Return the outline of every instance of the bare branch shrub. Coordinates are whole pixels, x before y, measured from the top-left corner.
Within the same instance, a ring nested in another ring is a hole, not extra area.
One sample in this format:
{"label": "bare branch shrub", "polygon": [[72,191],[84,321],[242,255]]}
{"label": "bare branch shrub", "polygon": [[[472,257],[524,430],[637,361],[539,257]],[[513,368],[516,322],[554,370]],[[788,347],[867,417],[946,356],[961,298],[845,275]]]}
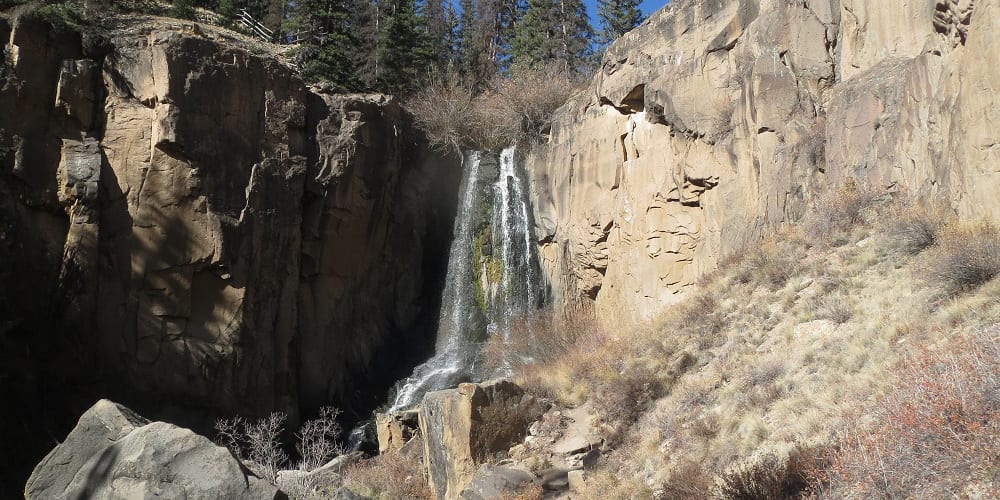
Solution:
{"label": "bare branch shrub", "polygon": [[991,223],[983,221],[975,223],[947,225],[941,232],[935,245],[928,252],[925,269],[928,280],[942,284],[947,291],[955,293],[974,289],[1000,274],[1000,231]]}
{"label": "bare branch shrub", "polygon": [[242,417],[235,417],[231,419],[217,419],[214,427],[216,434],[215,443],[228,449],[237,459],[244,460],[243,443],[245,438],[244,431],[246,423]]}
{"label": "bare branch shrub", "polygon": [[405,104],[416,123],[433,145],[447,149],[495,150],[514,145],[536,143],[550,123],[553,112],[570,97],[581,82],[559,64],[532,68],[514,68],[509,78],[499,78],[493,85],[478,93],[454,74],[446,75],[430,84]]}
{"label": "bare branch shrub", "polygon": [[809,236],[825,240],[829,240],[838,234],[864,221],[864,217],[876,204],[883,193],[871,185],[864,184],[860,185],[853,180],[849,181],[838,189],[827,192],[818,197],[809,215],[806,219],[806,231]]}
{"label": "bare branch shrub", "polygon": [[317,418],[305,422],[296,436],[300,442],[295,446],[300,456],[299,469],[306,471],[310,471],[325,464],[343,452],[337,441],[343,429],[335,419],[340,415],[340,410],[332,407],[322,407]]}
{"label": "bare branch shrub", "polygon": [[720,476],[718,484],[718,497],[730,500],[788,499],[797,497],[807,486],[807,478],[803,470],[797,468],[798,462],[792,459],[783,459],[772,452],[732,467]]}
{"label": "bare branch shrub", "polygon": [[288,463],[288,457],[282,448],[281,436],[286,418],[285,414],[278,412],[256,422],[251,422],[239,417],[228,419],[218,419],[215,424],[216,443],[227,448],[256,475],[274,484],[277,479],[277,473]]}
{"label": "bare branch shrub", "polygon": [[272,483],[276,482],[278,472],[288,463],[288,456],[282,448],[281,436],[286,419],[285,413],[275,412],[255,423],[246,423],[244,427],[246,454],[246,464],[258,476]]}
{"label": "bare branch shrub", "polygon": [[1000,406],[996,397],[1000,388],[1000,327],[993,327],[953,337],[946,345],[916,349],[898,368],[899,375],[896,387],[873,404],[873,415],[858,414],[847,421],[839,439],[840,446],[829,454],[830,464],[815,487],[829,498],[941,498],[967,497],[967,489],[978,484],[990,488],[996,477],[996,457],[1000,455]]}
{"label": "bare branch shrub", "polygon": [[413,116],[418,128],[422,130],[431,144],[443,149],[461,151],[469,140],[469,131],[473,108],[474,91],[462,83],[456,75],[450,74],[434,80],[407,102],[406,107]]}
{"label": "bare branch shrub", "polygon": [[483,348],[484,365],[493,371],[505,365],[517,370],[531,364],[544,364],[555,360],[577,347],[585,339],[594,339],[604,334],[590,310],[572,308],[563,313],[558,313],[552,309],[546,309],[513,319],[507,336],[494,335],[489,338]]}
{"label": "bare branch shrub", "polygon": [[920,203],[912,199],[904,199],[889,207],[880,217],[879,229],[893,247],[905,254],[917,254],[932,246],[936,241],[940,232],[953,218],[953,214],[948,207],[941,203],[934,203],[930,204]]}
{"label": "bare branch shrub", "polygon": [[795,256],[797,252],[792,247],[795,243],[792,238],[780,241],[770,240],[751,250],[743,259],[732,265],[736,266],[735,281],[742,284],[765,285],[775,290],[785,285],[792,276],[798,271],[799,263]]}

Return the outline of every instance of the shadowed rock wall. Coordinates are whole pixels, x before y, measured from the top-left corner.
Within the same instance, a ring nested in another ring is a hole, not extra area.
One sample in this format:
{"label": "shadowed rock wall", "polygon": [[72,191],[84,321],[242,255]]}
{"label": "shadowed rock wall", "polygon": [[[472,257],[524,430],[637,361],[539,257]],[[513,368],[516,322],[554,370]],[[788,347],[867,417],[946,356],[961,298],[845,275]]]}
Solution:
{"label": "shadowed rock wall", "polygon": [[271,57],[252,55],[232,44],[226,34],[174,20],[126,20],[108,39],[55,31],[44,22],[22,17],[14,22],[0,17],[3,57],[0,79],[0,269],[5,285],[2,296],[0,389],[7,400],[25,403],[2,413],[3,431],[48,448],[45,432],[56,438],[97,395],[111,395],[157,418],[191,422],[192,415],[288,413],[293,425],[300,413],[328,403],[363,412],[418,360],[409,358],[432,345],[432,325],[451,232],[460,161],[428,154],[410,132],[409,117],[393,99],[377,95],[334,95],[306,88],[292,70]]}
{"label": "shadowed rock wall", "polygon": [[964,217],[985,216],[1000,220],[1000,174],[997,169],[1000,117],[996,88],[1000,79],[1000,46],[997,42],[1000,0],[676,0],[613,44],[589,87],[557,112],[548,143],[534,150],[528,160],[542,264],[558,302],[593,300],[604,322],[639,322],[656,316],[728,254],[737,253],[777,227],[802,217],[806,202],[820,190],[855,177],[889,189],[903,189],[924,197],[944,197]]}

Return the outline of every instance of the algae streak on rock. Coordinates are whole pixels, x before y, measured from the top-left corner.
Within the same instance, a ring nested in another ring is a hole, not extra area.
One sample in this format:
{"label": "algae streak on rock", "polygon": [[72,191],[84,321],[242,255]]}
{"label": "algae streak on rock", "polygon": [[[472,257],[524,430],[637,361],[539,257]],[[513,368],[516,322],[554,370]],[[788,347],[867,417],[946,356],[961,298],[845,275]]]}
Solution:
{"label": "algae streak on rock", "polygon": [[853,178],[888,189],[903,189],[924,197],[942,196],[965,217],[984,215],[1000,220],[1000,175],[996,170],[1000,131],[996,87],[1000,77],[1000,44],[995,43],[998,0],[918,2],[904,0],[783,2],[768,0],[675,1],[610,46],[590,87],[556,112],[548,143],[534,150],[528,159],[542,267],[559,303],[592,300],[605,323],[638,322],[654,317],[729,254],[737,253],[775,228],[800,218],[808,201],[819,191]]}

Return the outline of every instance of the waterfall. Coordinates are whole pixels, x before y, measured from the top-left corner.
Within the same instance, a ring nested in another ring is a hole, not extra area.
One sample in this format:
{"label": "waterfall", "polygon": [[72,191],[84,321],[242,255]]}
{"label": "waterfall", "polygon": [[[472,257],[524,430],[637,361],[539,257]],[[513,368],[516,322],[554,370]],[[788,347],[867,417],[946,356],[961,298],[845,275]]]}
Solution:
{"label": "waterfall", "polygon": [[[491,294],[489,335],[502,335],[505,341],[509,338],[512,320],[537,306],[537,288],[535,268],[537,264],[528,207],[528,199],[523,180],[516,169],[516,150],[508,147],[501,152],[498,178],[494,186],[492,238],[500,247],[501,285]],[[509,375],[510,368],[505,358],[500,375]]]}
{"label": "waterfall", "polygon": [[[414,405],[427,392],[451,387],[462,381],[476,380],[486,375],[476,368],[483,335],[500,335],[506,340],[510,332],[512,319],[537,307],[540,298],[536,255],[526,183],[517,170],[516,151],[509,147],[501,152],[497,166],[497,156],[484,152],[472,152],[464,154],[463,177],[460,187],[461,199],[454,226],[434,354],[429,360],[415,368],[413,374],[400,385],[389,411],[396,411]],[[495,168],[495,182],[482,182],[490,178]]]}

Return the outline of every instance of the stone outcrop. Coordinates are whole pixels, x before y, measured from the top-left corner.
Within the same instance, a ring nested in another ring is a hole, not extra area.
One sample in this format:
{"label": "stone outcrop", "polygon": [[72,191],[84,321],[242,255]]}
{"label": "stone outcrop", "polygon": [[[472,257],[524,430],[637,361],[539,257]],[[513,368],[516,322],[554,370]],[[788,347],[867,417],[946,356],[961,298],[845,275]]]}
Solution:
{"label": "stone outcrop", "polygon": [[480,384],[461,384],[458,388],[428,393],[424,397],[420,406],[419,423],[424,445],[424,458],[428,471],[431,488],[440,499],[457,499],[472,482],[480,465],[499,453],[505,455],[510,447],[523,439],[530,424],[541,416],[547,409],[547,405],[527,394],[516,384],[502,380]]}
{"label": "stone outcrop", "polygon": [[123,407],[107,400],[101,400],[81,416],[75,429],[37,465],[24,490],[25,499],[74,499],[81,498],[104,499],[161,497],[166,498],[211,499],[228,498],[267,499],[287,498],[275,486],[250,474],[229,451],[186,429],[162,422],[149,422]]}
{"label": "stone outcrop", "polygon": [[[459,158],[440,158],[422,149],[406,114],[393,98],[377,95],[334,95],[306,87],[293,70],[271,56],[248,53],[224,31],[169,19],[117,19],[117,29],[105,38],[55,30],[44,21],[27,16],[0,20],[0,269],[6,285],[0,296],[3,371],[0,390],[28,403],[4,431],[32,423],[31,414],[79,413],[65,397],[86,382],[94,393],[111,394],[144,411],[223,414],[261,415],[274,410],[287,412],[293,426],[299,413],[330,404],[363,412],[378,399],[377,385],[387,386],[408,368],[403,360],[431,344],[418,332],[426,318],[435,315],[436,276],[446,260],[458,181]],[[58,424],[43,423],[48,431],[59,434]]]}
{"label": "stone outcrop", "polygon": [[611,45],[589,88],[556,112],[548,143],[534,149],[528,160],[542,264],[557,301],[592,300],[604,322],[639,322],[655,316],[728,255],[738,253],[778,226],[801,219],[807,203],[819,192],[852,178],[926,197],[944,197],[962,216],[1000,218],[1000,176],[996,168],[1000,130],[996,87],[1000,78],[1000,45],[996,44],[999,0],[839,0],[677,0]]}

